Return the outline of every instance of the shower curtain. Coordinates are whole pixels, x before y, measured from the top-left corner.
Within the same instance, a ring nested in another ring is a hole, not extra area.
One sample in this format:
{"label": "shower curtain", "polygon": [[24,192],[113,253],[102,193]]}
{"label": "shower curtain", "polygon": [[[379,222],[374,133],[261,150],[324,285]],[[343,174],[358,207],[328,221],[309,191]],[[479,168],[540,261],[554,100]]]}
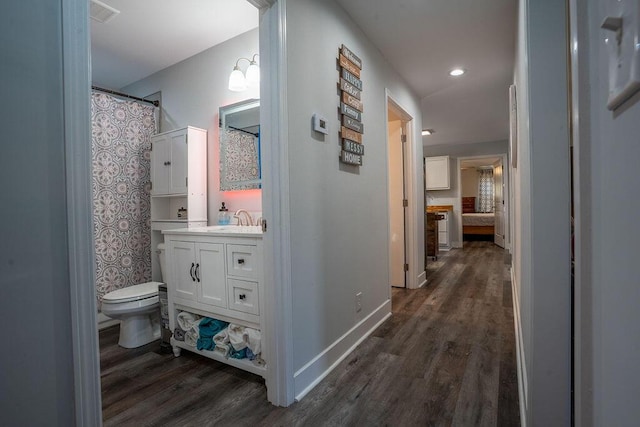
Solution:
{"label": "shower curtain", "polygon": [[156,107],[144,105],[138,102],[121,100],[109,95],[93,92],[91,106],[92,130],[92,182],[94,231],[96,262],[96,286],[99,307],[104,295],[111,291],[151,280],[150,213],[150,137],[157,132]]}

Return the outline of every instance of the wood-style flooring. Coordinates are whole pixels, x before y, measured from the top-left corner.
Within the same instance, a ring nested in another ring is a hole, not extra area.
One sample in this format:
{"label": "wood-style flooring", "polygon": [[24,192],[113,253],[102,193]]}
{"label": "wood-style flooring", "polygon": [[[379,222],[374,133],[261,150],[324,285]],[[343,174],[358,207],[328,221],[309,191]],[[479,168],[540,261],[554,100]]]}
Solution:
{"label": "wood-style flooring", "polygon": [[393,316],[382,325],[301,401],[285,409],[268,404],[263,380],[259,377],[186,351],[178,358],[161,352],[157,342],[138,349],[127,350],[117,346],[118,330],[116,326],[100,332],[103,414],[104,426],[520,426],[519,415],[511,289],[506,252],[489,242],[465,242],[465,247],[440,254],[438,260],[428,263],[428,286],[417,290],[394,289],[392,293]]}

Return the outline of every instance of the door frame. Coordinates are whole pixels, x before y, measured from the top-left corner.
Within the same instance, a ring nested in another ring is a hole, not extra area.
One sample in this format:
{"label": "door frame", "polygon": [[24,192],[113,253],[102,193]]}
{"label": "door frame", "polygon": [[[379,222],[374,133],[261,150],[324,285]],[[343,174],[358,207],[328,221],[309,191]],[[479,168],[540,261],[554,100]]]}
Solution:
{"label": "door frame", "polygon": [[[422,145],[417,144],[418,139],[413,136],[417,134],[416,121],[395,98],[390,90],[386,87],[385,92],[386,103],[385,116],[385,129],[386,135],[385,156],[389,158],[389,125],[388,109],[392,109],[401,119],[403,123],[403,130],[407,136],[407,140],[404,144],[405,164],[404,172],[405,196],[408,200],[408,205],[405,211],[405,258],[410,266],[405,274],[405,288],[410,289],[420,288],[426,284],[426,275],[424,263],[424,253],[420,251],[420,247],[424,248],[424,233],[420,226],[424,213],[424,182],[422,178]],[[391,256],[388,242],[387,248],[387,257],[389,264],[389,277],[391,273]],[[387,186],[389,181],[390,172],[387,164],[386,177]],[[388,241],[390,237],[390,224],[388,220]],[[387,206],[389,205],[387,193]],[[388,290],[391,292],[391,285]],[[415,165],[419,161],[419,166]]]}
{"label": "door frame", "polygon": [[504,191],[503,198],[505,201],[504,219],[505,243],[504,249],[511,252],[510,217],[509,218],[510,208],[510,185],[509,178],[511,171],[511,167],[508,161],[507,153],[499,153],[495,154],[487,154],[471,156],[462,156],[457,158],[457,179],[458,185],[456,201],[454,205],[454,210],[457,210],[456,218],[459,225],[457,232],[457,241],[452,243],[453,247],[461,248],[463,244],[462,214],[461,201],[462,188],[461,179],[461,163],[465,160],[471,160],[485,158],[501,158],[503,170],[503,177]]}

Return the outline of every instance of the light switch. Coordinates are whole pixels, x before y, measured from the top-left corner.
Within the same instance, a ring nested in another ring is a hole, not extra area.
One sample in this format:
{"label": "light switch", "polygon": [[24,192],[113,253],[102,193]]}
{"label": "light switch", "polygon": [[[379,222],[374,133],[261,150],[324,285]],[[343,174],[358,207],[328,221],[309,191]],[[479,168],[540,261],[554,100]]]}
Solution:
{"label": "light switch", "polygon": [[609,95],[607,106],[608,110],[614,110],[637,92],[640,88],[640,43],[636,42],[640,39],[640,13],[639,0],[607,0],[607,15],[603,20],[601,27],[605,30],[605,42],[609,51]]}

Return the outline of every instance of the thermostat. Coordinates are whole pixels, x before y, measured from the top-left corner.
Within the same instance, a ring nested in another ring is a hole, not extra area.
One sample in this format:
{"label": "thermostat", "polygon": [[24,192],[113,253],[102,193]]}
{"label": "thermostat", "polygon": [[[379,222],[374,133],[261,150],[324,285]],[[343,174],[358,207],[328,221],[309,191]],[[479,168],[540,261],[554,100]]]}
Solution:
{"label": "thermostat", "polygon": [[318,132],[325,134],[329,134],[328,128],[328,124],[326,119],[318,114],[314,114],[313,117],[313,129]]}

